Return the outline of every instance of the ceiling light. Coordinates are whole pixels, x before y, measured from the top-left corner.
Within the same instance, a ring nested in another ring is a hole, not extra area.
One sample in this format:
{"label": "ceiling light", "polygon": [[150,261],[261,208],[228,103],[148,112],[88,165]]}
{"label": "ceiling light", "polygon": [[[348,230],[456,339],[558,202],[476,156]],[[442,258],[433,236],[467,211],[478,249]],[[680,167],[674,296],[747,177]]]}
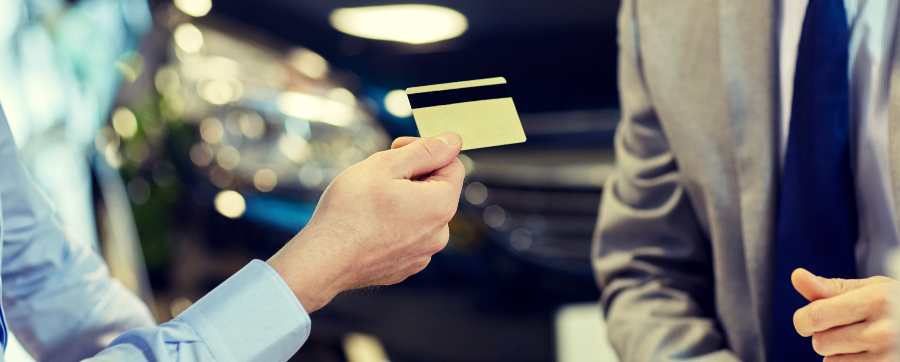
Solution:
{"label": "ceiling light", "polygon": [[331,13],[329,20],[334,28],[344,33],[364,38],[400,42],[412,44],[423,44],[437,42],[458,37],[466,31],[468,24],[466,17],[457,11],[446,7],[421,4],[398,4],[345,8],[338,8]]}
{"label": "ceiling light", "polygon": [[211,9],[212,5],[211,0],[174,0],[174,5],[181,11],[190,16],[195,17],[201,17],[207,15]]}

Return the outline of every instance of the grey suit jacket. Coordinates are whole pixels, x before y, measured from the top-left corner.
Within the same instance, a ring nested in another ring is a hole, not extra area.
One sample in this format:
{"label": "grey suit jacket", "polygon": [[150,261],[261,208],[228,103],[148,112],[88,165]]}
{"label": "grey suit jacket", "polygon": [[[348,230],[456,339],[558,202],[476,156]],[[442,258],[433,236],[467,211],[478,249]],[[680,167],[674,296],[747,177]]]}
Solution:
{"label": "grey suit jacket", "polygon": [[[611,341],[623,361],[695,360],[700,361],[764,361],[768,328],[794,328],[769,325],[771,249],[777,184],[778,50],[775,30],[778,0],[623,0],[619,21],[619,75],[622,117],[616,136],[617,172],[608,180],[603,195],[593,253],[595,269]],[[890,142],[894,198],[900,201],[900,66],[895,55],[891,79]]]}

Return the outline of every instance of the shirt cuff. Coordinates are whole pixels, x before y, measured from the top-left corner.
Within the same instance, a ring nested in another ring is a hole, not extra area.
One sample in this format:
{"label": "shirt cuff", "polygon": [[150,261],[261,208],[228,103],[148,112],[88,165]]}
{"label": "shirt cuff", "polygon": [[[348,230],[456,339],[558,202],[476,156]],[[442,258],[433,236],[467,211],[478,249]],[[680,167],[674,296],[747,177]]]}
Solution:
{"label": "shirt cuff", "polygon": [[212,355],[219,361],[286,361],[296,353],[309,336],[311,327],[311,321],[308,314],[297,298],[279,275],[266,263],[259,260],[254,260],[198,301],[176,318],[193,327],[202,340],[206,342]]}

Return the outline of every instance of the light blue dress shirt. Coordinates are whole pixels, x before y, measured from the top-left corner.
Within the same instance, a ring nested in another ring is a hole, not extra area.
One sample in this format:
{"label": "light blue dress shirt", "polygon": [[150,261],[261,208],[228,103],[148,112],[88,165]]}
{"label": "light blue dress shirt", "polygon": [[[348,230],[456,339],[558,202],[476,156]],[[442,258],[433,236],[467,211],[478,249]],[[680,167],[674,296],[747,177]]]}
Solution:
{"label": "light blue dress shirt", "polygon": [[[850,31],[849,77],[851,89],[851,115],[854,136],[853,162],[857,192],[857,205],[860,235],[856,252],[860,276],[885,275],[889,251],[900,246],[900,236],[898,232],[897,213],[894,209],[891,187],[888,141],[890,66],[893,60],[892,49],[898,14],[898,2],[891,0],[844,0]],[[782,161],[786,148],[791,110],[791,102],[797,50],[808,0],[782,0],[779,34],[780,44],[781,133],[780,148]]]}
{"label": "light blue dress shirt", "polygon": [[0,289],[2,293],[0,312],[0,338],[5,349],[8,327],[12,329],[19,340],[36,359],[51,361],[265,361],[283,361],[289,359],[308,338],[311,322],[304,308],[279,275],[264,262],[256,259],[171,321],[156,326],[146,306],[119,283],[111,278],[103,261],[87,244],[67,241],[50,205],[34,186],[18,158],[16,147],[7,122],[0,106],[0,263]]}

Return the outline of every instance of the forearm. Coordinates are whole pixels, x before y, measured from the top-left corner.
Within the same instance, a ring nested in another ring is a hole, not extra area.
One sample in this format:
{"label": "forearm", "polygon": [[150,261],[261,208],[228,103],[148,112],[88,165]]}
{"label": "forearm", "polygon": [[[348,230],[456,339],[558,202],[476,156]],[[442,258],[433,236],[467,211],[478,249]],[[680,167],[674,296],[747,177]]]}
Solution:
{"label": "forearm", "polygon": [[705,360],[714,356],[727,356],[724,360],[735,359],[726,349],[727,344],[716,320],[709,257],[706,242],[693,218],[693,213],[678,186],[660,186],[673,191],[668,196],[670,200],[657,204],[664,206],[636,208],[642,203],[626,204],[622,196],[614,192],[619,188],[615,176],[606,188],[602,204],[594,257],[594,268],[600,288],[611,342],[624,361],[670,360],[683,358]]}
{"label": "forearm", "polygon": [[634,361],[736,361],[740,360],[727,347],[727,343],[714,317],[709,316],[702,305],[694,300],[688,293],[663,286],[661,282],[650,280],[639,282],[634,279],[622,279],[609,284],[602,294],[602,303],[605,313],[609,339],[623,362]]}
{"label": "forearm", "polygon": [[669,360],[730,361],[738,359],[728,350],[728,345],[716,319],[712,290],[706,286],[712,284],[706,276],[689,272],[703,270],[692,266],[652,262],[632,252],[628,257],[624,253],[608,253],[595,259],[595,269],[601,285],[601,300],[608,327],[610,341],[623,361],[662,361]]}

